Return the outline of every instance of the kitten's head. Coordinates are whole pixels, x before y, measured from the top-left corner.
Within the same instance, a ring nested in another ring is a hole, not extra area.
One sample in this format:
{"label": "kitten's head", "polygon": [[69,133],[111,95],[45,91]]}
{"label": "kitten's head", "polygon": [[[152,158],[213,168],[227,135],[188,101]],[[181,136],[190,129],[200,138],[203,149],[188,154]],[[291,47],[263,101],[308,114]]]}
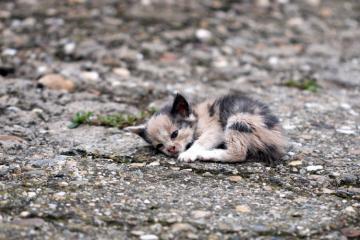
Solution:
{"label": "kitten's head", "polygon": [[187,149],[192,144],[194,136],[194,128],[195,118],[191,111],[189,104],[183,96],[179,94],[177,94],[172,104],[164,107],[158,112],[153,115],[146,124],[127,128],[126,129],[141,136],[144,140],[160,151],[169,156],[176,156]]}

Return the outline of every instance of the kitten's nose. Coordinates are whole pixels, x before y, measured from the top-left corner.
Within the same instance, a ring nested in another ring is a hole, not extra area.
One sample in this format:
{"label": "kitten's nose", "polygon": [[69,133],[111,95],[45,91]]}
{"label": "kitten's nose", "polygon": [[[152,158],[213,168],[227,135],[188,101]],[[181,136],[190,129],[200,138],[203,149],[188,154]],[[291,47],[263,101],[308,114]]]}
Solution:
{"label": "kitten's nose", "polygon": [[171,146],[167,148],[167,151],[173,154],[175,154],[179,151],[177,151],[175,146]]}

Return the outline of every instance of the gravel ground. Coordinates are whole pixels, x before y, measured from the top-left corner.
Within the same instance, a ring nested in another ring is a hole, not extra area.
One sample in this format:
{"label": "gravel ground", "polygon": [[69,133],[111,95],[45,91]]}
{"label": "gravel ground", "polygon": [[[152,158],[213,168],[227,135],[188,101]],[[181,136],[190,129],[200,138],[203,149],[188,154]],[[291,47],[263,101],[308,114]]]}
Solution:
{"label": "gravel ground", "polygon": [[[0,239],[140,239],[145,240],[168,239],[354,239],[360,237],[360,40],[360,1],[336,0],[260,0],[256,1],[208,0],[199,1],[179,0],[91,0],[2,0],[0,7]],[[158,106],[178,90],[194,100],[230,92],[247,94],[268,103],[279,116],[289,139],[288,153],[277,166],[268,166],[260,162],[249,161],[241,164],[199,163],[181,163],[154,152],[139,138],[117,128],[83,125],[74,129],[68,128],[71,117],[79,111],[92,111],[97,114],[127,113],[138,114],[150,106]],[[308,81],[316,82],[306,90],[285,86]]]}

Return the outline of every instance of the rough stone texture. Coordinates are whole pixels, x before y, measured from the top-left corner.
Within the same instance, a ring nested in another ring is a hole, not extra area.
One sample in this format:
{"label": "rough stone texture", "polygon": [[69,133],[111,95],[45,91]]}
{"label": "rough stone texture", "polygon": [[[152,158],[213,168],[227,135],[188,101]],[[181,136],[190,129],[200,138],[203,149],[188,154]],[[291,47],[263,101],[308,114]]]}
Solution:
{"label": "rough stone texture", "polygon": [[[28,237],[35,239],[256,239],[342,239],[359,237],[360,207],[360,97],[360,31],[359,24],[360,2],[355,0],[279,1],[227,1],[145,0],[141,1],[85,0],[8,0],[0,3],[0,239],[16,239]],[[270,167],[258,162],[248,162],[241,164],[195,163],[187,164],[159,155],[138,138],[119,129],[90,126],[68,129],[69,119],[78,111],[85,110],[105,114],[120,112],[135,114],[149,106],[158,106],[177,90],[194,99],[231,92],[244,93],[268,103],[280,117],[289,139],[288,154],[280,165]],[[58,74],[72,81],[77,89],[72,93],[44,88],[37,81],[48,74]],[[321,87],[317,94],[283,86],[287,80],[317,79]]]}

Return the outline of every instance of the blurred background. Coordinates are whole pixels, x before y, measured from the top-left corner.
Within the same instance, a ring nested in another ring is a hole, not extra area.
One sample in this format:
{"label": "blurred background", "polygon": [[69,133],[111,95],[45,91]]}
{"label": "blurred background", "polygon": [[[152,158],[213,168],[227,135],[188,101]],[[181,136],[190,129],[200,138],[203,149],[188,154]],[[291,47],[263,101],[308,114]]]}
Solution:
{"label": "blurred background", "polygon": [[231,89],[235,91],[252,91],[256,87],[262,89],[277,85],[283,85],[292,87],[316,89],[321,84],[325,89],[329,83],[335,86],[359,86],[359,58],[360,54],[359,37],[360,5],[359,1],[323,0],[306,0],[302,1],[286,0],[204,0],[200,1],[182,0],[143,0],[139,1],[91,0],[19,0],[11,1],[1,0],[0,5],[1,56],[0,61],[0,75],[4,78],[14,77],[26,79],[34,82],[49,74],[59,74],[74,83],[66,87],[73,91],[91,91],[116,97],[138,102],[143,98],[158,97],[179,90],[192,95],[215,91]]}

